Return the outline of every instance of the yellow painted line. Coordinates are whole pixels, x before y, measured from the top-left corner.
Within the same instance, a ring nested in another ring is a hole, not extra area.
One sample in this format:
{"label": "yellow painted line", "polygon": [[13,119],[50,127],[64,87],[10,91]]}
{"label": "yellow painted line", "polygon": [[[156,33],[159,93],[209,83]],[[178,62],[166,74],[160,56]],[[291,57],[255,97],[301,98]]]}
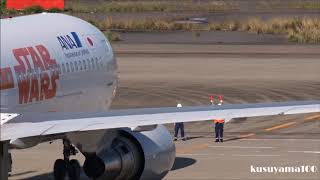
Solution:
{"label": "yellow painted line", "polygon": [[[286,128],[292,125],[297,124],[297,122],[290,122],[283,124],[279,125],[264,129],[264,131],[269,131],[267,132],[279,129]],[[319,119],[320,121],[320,114],[317,114],[312,116],[306,117],[304,120],[306,121],[317,120]],[[251,137],[257,135],[254,133],[247,133],[249,134],[240,135],[239,138],[246,138]]]}
{"label": "yellow painted line", "polygon": [[188,148],[177,148],[177,151],[176,152],[180,154],[185,154],[194,153],[196,151],[200,151],[198,150],[204,149],[209,147],[209,144],[198,144],[200,145],[195,145]]}
{"label": "yellow painted line", "polygon": [[271,131],[279,129],[286,128],[297,123],[298,122],[289,122],[284,124],[283,124],[271,127],[272,128],[263,129],[266,131]]}
{"label": "yellow painted line", "polygon": [[250,134],[240,135],[239,139],[240,138],[246,138],[257,135],[254,133],[248,133]]}
{"label": "yellow painted line", "polygon": [[305,118],[304,120],[306,121],[315,120],[319,118],[320,120],[320,114],[318,114],[316,115],[310,116]]}

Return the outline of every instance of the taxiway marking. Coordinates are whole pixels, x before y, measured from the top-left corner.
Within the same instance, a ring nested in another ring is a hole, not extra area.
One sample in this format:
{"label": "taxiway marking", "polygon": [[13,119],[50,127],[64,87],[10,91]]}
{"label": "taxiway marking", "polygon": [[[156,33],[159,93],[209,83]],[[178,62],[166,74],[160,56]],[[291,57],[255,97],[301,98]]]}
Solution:
{"label": "taxiway marking", "polygon": [[320,119],[320,114],[315,115],[304,118],[306,119],[303,120],[308,121]]}
{"label": "taxiway marking", "polygon": [[[275,154],[277,155],[269,154],[233,154],[230,156],[241,157],[278,157],[281,155]],[[177,156],[212,156],[213,154],[196,154],[198,153],[192,154],[185,154],[181,153],[183,154],[177,154]],[[216,156],[225,156],[225,154],[214,154],[215,157]]]}
{"label": "taxiway marking", "polygon": [[214,148],[232,148],[247,149],[271,149],[275,147],[259,147],[245,146],[209,146],[207,147]]}
{"label": "taxiway marking", "polygon": [[295,121],[291,122],[290,122],[279,125],[274,126],[270,128],[264,129],[264,131],[268,131],[267,132],[280,129],[285,128],[286,128],[295,124],[297,124],[297,122],[293,122]]}
{"label": "taxiway marking", "polygon": [[257,135],[254,133],[248,133],[250,134],[240,135],[239,138],[246,138]]}
{"label": "taxiway marking", "polygon": [[239,139],[242,141],[247,141],[245,140],[252,141],[262,141],[260,140],[269,141],[313,141],[317,142],[320,141],[320,139],[268,139],[264,138],[266,139]]}
{"label": "taxiway marking", "polygon": [[[286,123],[279,125],[278,125],[268,128],[264,129],[264,131],[268,131],[267,132],[279,129],[286,128],[292,125],[297,124],[297,122],[293,121],[291,122]],[[316,115],[309,116],[303,119],[306,121],[316,120],[320,118],[320,114],[316,114]],[[240,135],[239,138],[246,138],[251,137],[257,135],[254,133],[247,133],[249,134]]]}
{"label": "taxiway marking", "polygon": [[289,151],[287,152],[296,153],[307,153],[316,154],[320,154],[320,151]]}
{"label": "taxiway marking", "polygon": [[177,154],[191,154],[196,151],[200,151],[199,150],[207,148],[209,145],[210,144],[205,144],[207,143],[203,144],[194,145],[190,147],[184,148],[180,148],[176,150]]}
{"label": "taxiway marking", "polygon": [[248,154],[247,155],[245,154],[233,154],[232,156],[247,157],[270,157],[281,156],[279,155],[271,155],[265,154],[267,155],[261,154],[263,155],[259,155],[255,154],[257,155],[251,154],[252,155]]}
{"label": "taxiway marking", "polygon": [[190,154],[185,153],[187,154],[182,153],[180,154],[175,154],[178,156],[209,156],[209,154],[195,154],[189,153]]}

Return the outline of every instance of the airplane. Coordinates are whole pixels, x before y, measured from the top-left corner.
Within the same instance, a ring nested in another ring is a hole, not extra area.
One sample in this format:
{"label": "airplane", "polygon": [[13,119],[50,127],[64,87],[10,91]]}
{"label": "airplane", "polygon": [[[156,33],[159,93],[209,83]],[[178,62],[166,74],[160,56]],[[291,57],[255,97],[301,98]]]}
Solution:
{"label": "airplane", "polygon": [[[169,172],[173,165],[175,158],[175,146],[169,131],[162,125],[167,123],[201,121],[222,118],[227,122],[236,118],[320,112],[320,101],[307,101],[243,104],[227,104],[219,106],[206,105],[200,106],[126,109],[122,110],[108,110],[115,95],[118,83],[117,62],[110,43],[102,32],[88,22],[72,16],[56,13],[43,13],[40,14],[1,19],[1,67],[0,71],[1,109],[1,121],[0,180],[8,179],[8,170],[11,166],[9,150],[30,148],[40,143],[61,139],[63,143],[62,158],[55,161],[53,169],[53,175],[56,180],[64,179],[68,176],[72,180],[79,180],[82,169],[89,179],[161,179]],[[86,157],[83,166],[76,160],[70,158],[77,153],[81,153]]]}

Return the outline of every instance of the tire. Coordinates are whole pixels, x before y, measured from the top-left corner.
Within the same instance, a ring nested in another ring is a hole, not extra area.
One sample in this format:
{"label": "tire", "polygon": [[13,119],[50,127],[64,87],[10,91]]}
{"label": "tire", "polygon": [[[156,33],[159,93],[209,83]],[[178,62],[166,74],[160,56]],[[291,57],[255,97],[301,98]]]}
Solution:
{"label": "tire", "polygon": [[53,175],[54,173],[54,179],[57,180],[64,180],[66,175],[67,168],[66,163],[65,161],[61,159],[57,159],[54,164],[54,170]]}
{"label": "tire", "polygon": [[102,175],[104,174],[105,170],[105,166],[103,161],[95,155],[91,156],[86,157],[86,159],[83,165],[83,168],[85,175],[92,179],[96,179]]}
{"label": "tire", "polygon": [[68,170],[68,174],[69,180],[80,180],[81,167],[80,164],[78,160],[74,160],[74,159],[69,162]]}

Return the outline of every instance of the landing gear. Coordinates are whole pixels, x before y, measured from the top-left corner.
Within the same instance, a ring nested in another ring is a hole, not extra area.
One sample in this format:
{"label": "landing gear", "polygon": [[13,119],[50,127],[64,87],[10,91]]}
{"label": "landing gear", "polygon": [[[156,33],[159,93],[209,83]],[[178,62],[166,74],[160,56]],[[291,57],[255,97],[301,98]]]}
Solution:
{"label": "landing gear", "polygon": [[0,144],[0,179],[3,180],[8,180],[9,172],[11,169],[11,159],[8,149],[9,151],[9,141],[1,141]]}
{"label": "landing gear", "polygon": [[61,159],[57,159],[54,164],[54,179],[57,180],[64,180],[66,175],[67,169],[67,165],[65,161]]}
{"label": "landing gear", "polygon": [[67,174],[68,174],[69,180],[78,180],[80,179],[81,167],[79,161],[72,159],[74,160],[70,160],[70,156],[72,155],[76,155],[78,152],[68,139],[63,139],[63,151],[64,159],[57,159],[54,164],[54,179],[57,180],[64,180]]}
{"label": "landing gear", "polygon": [[79,161],[77,160],[73,160],[75,159],[71,160],[69,163],[68,170],[68,175],[70,180],[79,180],[80,178],[81,167]]}

